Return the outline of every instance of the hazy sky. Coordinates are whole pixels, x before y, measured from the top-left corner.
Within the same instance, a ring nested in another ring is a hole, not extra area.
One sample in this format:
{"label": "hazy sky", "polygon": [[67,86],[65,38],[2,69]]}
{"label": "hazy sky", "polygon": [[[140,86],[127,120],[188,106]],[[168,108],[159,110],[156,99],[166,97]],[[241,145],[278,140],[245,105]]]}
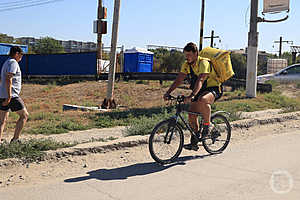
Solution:
{"label": "hazy sky", "polygon": [[[145,47],[150,44],[183,47],[187,42],[191,41],[199,43],[199,27],[201,0],[121,0],[121,11],[118,43],[126,48],[139,47]],[[63,40],[96,41],[96,34],[93,33],[93,22],[96,18],[97,14],[97,0],[64,0],[49,4],[14,10],[5,11],[7,4],[15,2],[16,5],[24,5],[25,0],[0,0],[0,32],[17,37],[26,36],[41,37],[48,36]],[[206,0],[205,25],[205,36],[209,36],[212,30],[221,37],[221,44],[218,39],[215,42],[218,47],[226,49],[233,49],[246,48],[248,41],[250,0]],[[278,51],[278,44],[273,44],[274,40],[279,40],[280,35],[285,40],[290,40],[294,41],[294,45],[300,45],[300,0],[291,0],[291,9],[288,20],[284,22],[272,24],[268,23],[259,23],[259,49],[271,52]],[[108,9],[108,34],[103,36],[105,46],[110,46],[110,40],[113,11],[113,0],[103,0],[104,4]],[[264,16],[268,18],[276,18],[285,17],[285,14],[270,15]],[[260,0],[260,4],[259,15],[261,16],[263,0]],[[285,51],[289,51],[289,44],[283,45]],[[210,44],[210,40],[205,40],[205,47]],[[27,2],[38,1],[36,0],[27,0]]]}

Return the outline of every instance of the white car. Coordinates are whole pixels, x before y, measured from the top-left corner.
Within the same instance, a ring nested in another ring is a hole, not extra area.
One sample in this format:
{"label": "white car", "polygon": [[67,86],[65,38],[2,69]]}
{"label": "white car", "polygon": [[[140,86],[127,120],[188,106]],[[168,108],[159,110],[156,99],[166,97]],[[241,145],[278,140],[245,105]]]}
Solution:
{"label": "white car", "polygon": [[287,82],[300,81],[300,63],[299,63],[287,67],[273,74],[268,74],[262,75],[257,77],[257,82],[260,83],[264,83],[265,81],[272,80]]}

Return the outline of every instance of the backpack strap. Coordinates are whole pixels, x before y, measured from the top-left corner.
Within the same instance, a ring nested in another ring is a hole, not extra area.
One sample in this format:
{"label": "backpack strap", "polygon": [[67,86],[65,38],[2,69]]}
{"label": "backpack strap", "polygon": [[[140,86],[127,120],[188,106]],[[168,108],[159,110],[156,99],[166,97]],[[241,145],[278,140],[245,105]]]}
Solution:
{"label": "backpack strap", "polygon": [[[192,65],[189,65],[190,71],[190,79],[193,85],[192,84],[190,88],[194,88],[194,83],[195,85],[197,78],[198,80],[198,76],[197,76],[192,68]],[[207,87],[207,79],[205,80],[204,81],[201,89],[203,89]],[[197,61],[198,63],[199,68],[200,66],[200,61],[205,60],[207,59],[202,59]],[[210,66],[212,72],[212,68],[210,64]],[[210,62],[210,61],[208,58],[207,60]],[[193,83],[193,79],[195,79],[194,81]]]}

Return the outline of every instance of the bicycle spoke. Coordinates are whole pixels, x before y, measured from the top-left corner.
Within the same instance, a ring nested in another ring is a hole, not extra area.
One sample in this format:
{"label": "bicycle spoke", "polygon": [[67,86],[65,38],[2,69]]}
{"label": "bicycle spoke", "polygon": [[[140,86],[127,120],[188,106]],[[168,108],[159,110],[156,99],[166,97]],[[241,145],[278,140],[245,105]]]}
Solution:
{"label": "bicycle spoke", "polygon": [[203,141],[203,145],[206,150],[210,153],[218,153],[223,151],[227,146],[229,142],[231,134],[231,128],[229,123],[227,119],[222,115],[217,115],[211,118],[213,128],[210,131],[207,137]]}
{"label": "bicycle spoke", "polygon": [[173,160],[177,157],[178,157],[182,149],[183,141],[183,134],[181,130],[176,126],[176,123],[172,124],[169,123],[171,122],[166,121],[162,123],[161,123],[155,128],[150,137],[149,142],[149,147],[151,155],[156,161],[162,163],[166,163]]}

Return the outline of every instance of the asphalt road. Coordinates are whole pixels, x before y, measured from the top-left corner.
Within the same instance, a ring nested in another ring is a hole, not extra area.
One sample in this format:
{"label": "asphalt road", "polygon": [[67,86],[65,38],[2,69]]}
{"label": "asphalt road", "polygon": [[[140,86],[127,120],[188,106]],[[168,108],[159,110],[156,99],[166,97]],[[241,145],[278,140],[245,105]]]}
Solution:
{"label": "asphalt road", "polygon": [[[189,153],[185,154],[180,158],[180,162],[167,166],[162,166],[150,161],[104,169],[100,168],[91,170],[86,173],[73,174],[72,176],[53,179],[38,183],[11,187],[0,189],[0,200],[15,200],[19,199],[26,200],[58,200],[62,199],[67,200],[107,200],[114,199],[127,200],[131,199],[146,200],[180,200],[184,199],[193,200],[199,199],[212,200],[242,200],[265,200],[269,199],[276,200],[300,200],[300,136],[299,131],[292,131],[285,134],[264,136],[247,143],[247,141],[230,145],[228,149],[222,154],[215,156],[211,156],[204,153]],[[144,146],[144,150],[147,151],[147,146]]]}

